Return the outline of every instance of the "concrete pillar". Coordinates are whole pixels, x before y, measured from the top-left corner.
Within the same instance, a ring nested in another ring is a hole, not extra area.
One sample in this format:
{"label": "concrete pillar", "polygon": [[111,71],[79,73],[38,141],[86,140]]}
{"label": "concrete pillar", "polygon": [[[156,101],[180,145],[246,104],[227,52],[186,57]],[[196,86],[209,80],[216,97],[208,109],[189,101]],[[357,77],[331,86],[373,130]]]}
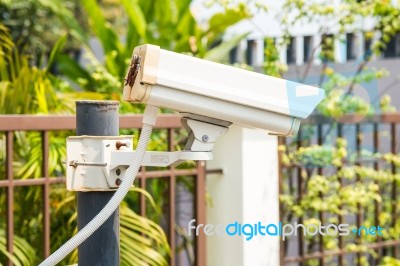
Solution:
{"label": "concrete pillar", "polygon": [[[277,138],[269,135],[265,132],[233,126],[231,126],[230,131],[216,143],[214,150],[214,160],[208,162],[208,169],[223,168],[224,175],[207,175],[207,188],[213,204],[207,208],[207,223],[216,225],[221,224],[225,225],[236,222],[243,224],[247,223],[252,224],[260,222],[267,224],[279,222],[278,183],[278,165]],[[248,241],[242,236],[230,236],[225,233],[220,236],[207,236],[207,266],[240,265],[248,266],[257,265],[269,265],[274,266],[279,265],[279,238],[275,236],[256,236]]]}

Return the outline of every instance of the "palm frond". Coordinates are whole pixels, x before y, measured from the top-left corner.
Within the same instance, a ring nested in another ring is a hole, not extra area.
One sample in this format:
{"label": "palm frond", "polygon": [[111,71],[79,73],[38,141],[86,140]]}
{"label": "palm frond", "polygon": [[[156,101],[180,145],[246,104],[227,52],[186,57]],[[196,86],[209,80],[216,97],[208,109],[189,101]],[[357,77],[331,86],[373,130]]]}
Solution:
{"label": "palm frond", "polygon": [[[5,230],[0,228],[0,253],[2,260],[6,259],[6,258],[12,261],[14,265],[19,266],[26,266],[35,265],[37,258],[36,252],[34,248],[25,240],[18,236],[14,235],[13,250],[13,254],[10,254],[5,247],[6,247],[6,243]],[[1,264],[5,261],[0,261]]]}

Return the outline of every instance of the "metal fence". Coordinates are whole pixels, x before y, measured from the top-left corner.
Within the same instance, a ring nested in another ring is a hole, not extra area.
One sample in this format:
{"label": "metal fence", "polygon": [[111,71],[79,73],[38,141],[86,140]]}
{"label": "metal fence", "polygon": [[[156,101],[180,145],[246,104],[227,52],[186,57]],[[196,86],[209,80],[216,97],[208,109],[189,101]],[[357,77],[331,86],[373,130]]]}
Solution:
{"label": "metal fence", "polygon": [[[6,153],[5,176],[0,178],[0,187],[6,191],[6,226],[7,251],[12,253],[13,249],[14,229],[14,192],[16,188],[24,186],[37,186],[42,188],[42,198],[43,254],[47,257],[50,253],[50,246],[51,200],[49,196],[53,185],[66,182],[64,177],[49,177],[49,132],[54,131],[75,130],[75,116],[69,116],[1,115],[0,120],[0,131],[5,135],[6,143]],[[361,120],[358,116],[348,116],[345,123],[336,123],[329,118],[314,116],[304,122],[299,134],[295,139],[286,139],[280,138],[280,145],[299,147],[314,144],[323,145],[338,137],[347,139],[349,143],[349,149],[359,152],[366,146],[373,152],[390,152],[396,154],[399,150],[400,114],[390,114],[386,115],[377,115]],[[169,185],[168,196],[168,219],[167,234],[172,250],[176,247],[176,235],[174,227],[176,223],[176,205],[175,201],[176,191],[176,181],[178,176],[193,176],[195,180],[195,190],[194,201],[196,222],[205,224],[205,181],[206,171],[204,162],[199,162],[195,168],[189,169],[176,169],[172,167],[166,170],[150,170],[143,169],[139,175],[137,185],[145,189],[148,180],[160,178],[167,180]],[[364,251],[351,251],[346,248],[346,241],[344,237],[337,236],[338,249],[329,250],[324,247],[323,238],[319,237],[316,247],[309,253],[306,248],[307,240],[301,234],[290,241],[281,242],[281,265],[305,265],[312,260],[317,260],[319,265],[333,264],[338,265],[346,265],[348,261],[361,256]],[[42,142],[42,177],[33,179],[14,179],[13,172],[14,135],[16,131],[35,131],[40,132]],[[305,168],[297,165],[286,165],[280,164],[280,194],[289,193],[284,187],[289,187],[296,197],[297,202],[301,200],[304,194],[304,180],[301,176],[301,172]],[[370,259],[371,265],[378,265],[384,255],[396,257],[400,256],[400,240],[396,239],[386,240],[378,237],[374,243],[366,243],[366,248],[375,250],[379,256]],[[157,122],[156,129],[167,131],[168,139],[168,150],[174,150],[176,129],[181,128],[179,117],[172,115],[162,115]],[[390,195],[391,203],[392,227],[397,223],[400,209],[396,206],[399,199],[398,184],[394,181],[390,186],[382,189],[380,193]],[[204,235],[199,235],[195,240],[194,250],[196,265],[206,265],[206,247]],[[142,116],[120,116],[120,129],[140,129]],[[370,164],[375,169],[382,169],[388,166],[394,174],[397,167],[376,160],[368,161],[360,161],[355,164],[360,165]],[[357,226],[362,224],[366,214],[360,206],[353,220]],[[385,206],[376,201],[374,208],[374,219],[378,224],[378,217]],[[140,214],[146,215],[146,204],[144,196],[140,196]],[[313,173],[322,174],[332,170],[321,168],[312,169]],[[327,213],[321,212],[317,216],[323,223],[327,218]],[[176,257],[173,253],[170,259],[170,265],[176,265]],[[337,216],[339,224],[349,217]],[[340,180],[342,187],[347,185],[344,180]],[[362,244],[362,238],[357,238],[356,242]],[[281,214],[285,211],[283,205],[280,206]],[[222,172],[219,168],[209,172]],[[302,222],[303,218],[299,216],[298,223]],[[362,120],[357,123],[352,122]]]}
{"label": "metal fence", "polygon": [[[64,177],[50,177],[49,170],[49,132],[56,131],[75,130],[75,116],[44,116],[22,115],[0,115],[0,133],[5,134],[6,144],[6,152],[5,177],[0,177],[0,187],[6,190],[6,226],[5,224],[7,252],[13,254],[14,224],[15,215],[14,212],[14,192],[17,187],[26,186],[38,186],[42,188],[42,197],[43,255],[47,257],[50,253],[51,217],[50,215],[51,207],[50,191],[53,185],[66,182]],[[194,217],[198,223],[205,223],[205,209],[206,205],[205,196],[205,179],[206,173],[205,162],[200,161],[195,168],[189,169],[177,169],[170,167],[166,170],[147,170],[143,167],[135,184],[142,188],[146,188],[146,183],[152,179],[163,179],[168,181],[168,219],[166,231],[172,252],[170,260],[170,265],[176,265],[176,257],[174,251],[176,247],[176,234],[175,230],[176,218],[176,207],[175,198],[177,177],[182,176],[189,176],[194,177]],[[41,133],[42,155],[42,178],[19,179],[15,179],[13,175],[14,137],[16,131],[35,131]],[[176,130],[181,128],[180,117],[175,115],[162,115],[158,118],[155,129],[166,130],[168,135],[168,150],[173,151],[175,144],[175,138]],[[195,265],[205,265],[206,251],[206,244],[204,235],[199,235],[194,241]],[[142,115],[122,115],[120,118],[120,129],[141,129]],[[140,204],[139,213],[144,216],[146,215],[146,203],[145,198],[142,194],[139,200]],[[207,171],[210,173],[218,173],[222,171],[217,169]],[[12,265],[11,261],[7,261],[8,265]]]}
{"label": "metal fence", "polygon": [[[391,153],[395,154],[399,152],[400,114],[395,114],[377,115],[365,118],[355,115],[350,115],[346,117],[339,123],[332,119],[321,116],[314,116],[304,122],[298,135],[294,138],[279,138],[279,144],[288,147],[286,152],[290,152],[298,148],[315,144],[322,145],[334,143],[337,138],[345,138],[348,143],[348,150],[354,152],[359,155],[364,148],[373,153]],[[400,254],[400,241],[394,237],[390,239],[384,239],[377,237],[374,242],[367,243],[359,236],[355,237],[355,243],[364,244],[367,249],[376,251],[376,256],[371,256],[364,250],[350,250],[345,246],[350,242],[343,236],[336,236],[337,248],[332,250],[327,249],[324,244],[324,238],[316,235],[313,240],[314,246],[310,249],[310,239],[306,239],[300,232],[297,237],[294,237],[288,241],[281,242],[281,265],[361,265],[360,258],[365,254],[368,265],[377,265],[381,263],[384,256],[399,258]],[[372,206],[373,210],[366,210],[357,204],[357,212],[352,215],[337,215],[338,224],[351,221],[358,227],[362,225],[367,216],[372,217],[377,226],[379,222],[379,215],[385,210],[391,214],[391,227],[395,226],[399,219],[399,209],[397,205],[399,200],[398,184],[394,181],[384,186],[377,181],[376,182],[380,187],[379,193],[386,198],[389,204],[377,201]],[[292,194],[295,198],[295,202],[299,203],[307,192],[306,185],[307,180],[302,176],[302,171],[308,171],[308,176],[314,174],[322,175],[336,173],[342,168],[338,167],[322,167],[308,168],[304,166],[289,164],[284,164],[280,161],[280,194]],[[355,165],[372,167],[376,170],[381,169],[386,169],[396,174],[396,168],[394,164],[389,164],[379,159],[371,158],[367,160],[355,159]],[[288,212],[281,202],[280,211],[280,219],[290,223],[294,222],[303,223],[304,219],[309,217],[292,215],[292,217],[282,217]],[[332,216],[325,212],[319,211],[316,215],[323,225]],[[340,189],[353,184],[339,176]],[[356,176],[355,182],[362,182],[360,176]],[[318,196],[323,198],[322,194]]]}

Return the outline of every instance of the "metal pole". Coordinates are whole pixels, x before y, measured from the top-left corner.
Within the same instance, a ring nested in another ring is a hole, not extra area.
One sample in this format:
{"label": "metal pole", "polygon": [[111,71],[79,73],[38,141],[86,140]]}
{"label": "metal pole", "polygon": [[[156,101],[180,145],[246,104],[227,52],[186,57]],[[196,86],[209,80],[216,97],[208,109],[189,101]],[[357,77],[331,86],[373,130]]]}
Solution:
{"label": "metal pole", "polygon": [[[120,264],[119,253],[119,210],[116,210],[112,216],[90,237],[78,247],[78,266],[99,265],[116,266]],[[119,104],[117,101],[76,101],[76,135],[107,136],[115,136],[119,135],[119,118],[118,114]],[[109,191],[101,192],[92,191],[94,192],[77,192],[78,219],[78,229],[81,229],[97,215],[104,206],[110,199],[114,193]]]}

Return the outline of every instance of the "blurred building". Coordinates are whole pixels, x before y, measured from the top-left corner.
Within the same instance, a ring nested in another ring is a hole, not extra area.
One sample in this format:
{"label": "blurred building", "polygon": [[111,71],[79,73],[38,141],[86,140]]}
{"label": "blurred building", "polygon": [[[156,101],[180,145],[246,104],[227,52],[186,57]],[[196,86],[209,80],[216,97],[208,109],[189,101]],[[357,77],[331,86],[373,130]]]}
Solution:
{"label": "blurred building", "polygon": [[[257,11],[255,7],[249,7],[257,14],[250,20],[243,21],[228,30],[227,39],[237,34],[249,32],[247,40],[242,41],[239,46],[232,50],[229,59],[230,63],[245,63],[260,71],[264,60],[265,38],[273,38],[278,50],[280,62],[288,65],[288,71],[283,74],[285,78],[318,85],[318,78],[321,72],[322,62],[320,55],[321,51],[321,43],[326,39],[334,36],[333,47],[333,59],[328,62],[329,67],[346,75],[354,75],[364,57],[371,54],[371,45],[374,39],[381,38],[377,33],[370,35],[374,25],[374,19],[360,19],[353,24],[345,34],[338,35],[339,27],[330,21],[321,20],[317,18],[313,22],[299,23],[289,28],[290,36],[290,43],[282,46],[282,27],[278,23],[282,8],[283,0],[275,1],[264,1],[269,11]],[[376,93],[360,96],[364,98],[369,96],[371,104],[376,105],[381,95],[386,94],[391,96],[393,105],[400,109],[400,75],[398,69],[400,65],[400,33],[397,33],[389,42],[380,57],[374,57],[367,67],[377,69],[384,68],[391,72],[389,76],[380,79],[373,85],[376,89]],[[201,22],[219,10],[217,8],[206,9],[200,1],[195,1],[192,11]],[[341,0],[333,2],[339,6]],[[308,78],[303,80],[304,73]],[[391,2],[396,5],[396,0]]]}

